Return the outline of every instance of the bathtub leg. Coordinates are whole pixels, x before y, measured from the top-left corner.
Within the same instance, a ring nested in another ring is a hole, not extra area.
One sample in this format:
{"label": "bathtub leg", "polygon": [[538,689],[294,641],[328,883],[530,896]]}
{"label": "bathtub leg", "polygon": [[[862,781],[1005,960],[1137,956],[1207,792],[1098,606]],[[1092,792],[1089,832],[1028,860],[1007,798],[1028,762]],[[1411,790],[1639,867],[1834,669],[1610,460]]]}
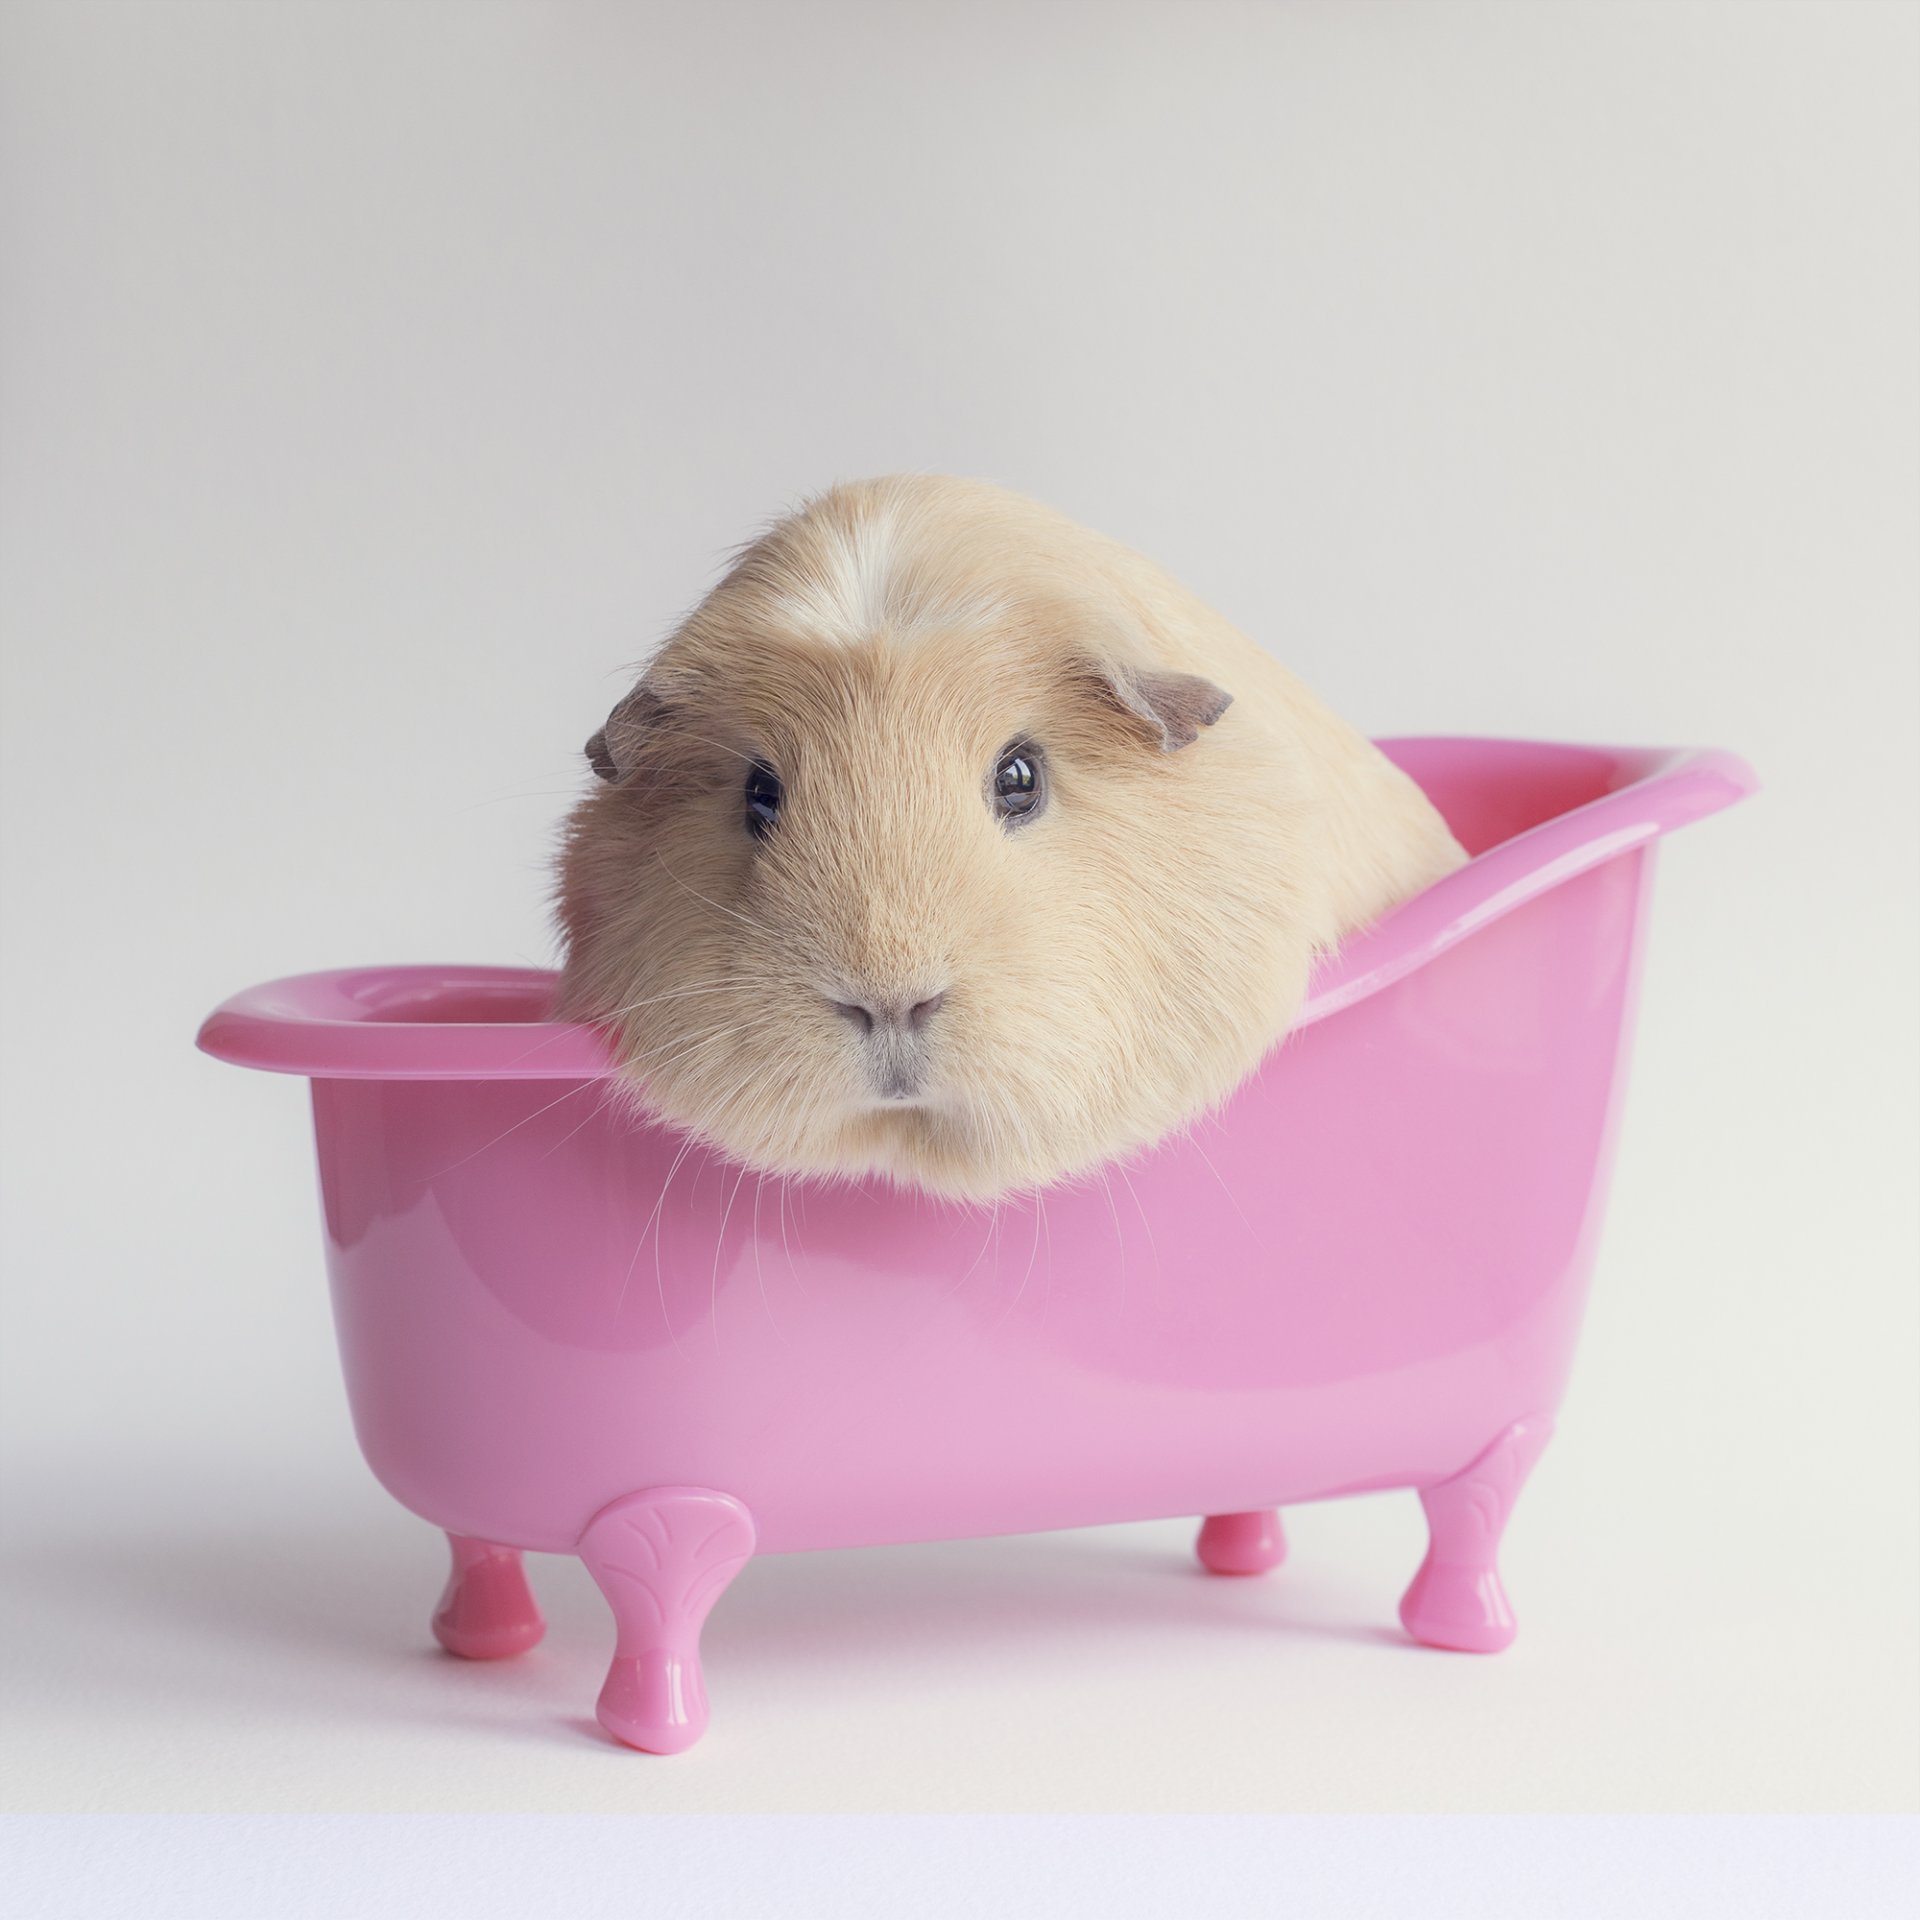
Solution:
{"label": "bathtub leg", "polygon": [[520,1654],[540,1642],[546,1626],[528,1585],[519,1551],[465,1536],[447,1534],[452,1556],[452,1571],[432,1619],[432,1631],[441,1645],[453,1654],[469,1660],[490,1660]]}
{"label": "bathtub leg", "polygon": [[1269,1571],[1284,1562],[1287,1547],[1278,1509],[1266,1509],[1210,1516],[1203,1521],[1194,1549],[1203,1567],[1215,1575],[1252,1575]]}
{"label": "bathtub leg", "polygon": [[703,1488],[669,1487],[623,1495],[600,1510],[581,1537],[578,1552],[613,1609],[618,1630],[614,1657],[597,1705],[599,1723],[617,1739],[642,1750],[669,1755],[693,1746],[707,1727],[708,1709],[698,1650],[699,1633],[712,1605],[753,1553],[756,1531],[745,1507],[728,1495]]}
{"label": "bathtub leg", "polygon": [[1400,1617],[1408,1633],[1423,1644],[1460,1651],[1497,1652],[1509,1645],[1517,1630],[1496,1567],[1498,1545],[1515,1499],[1551,1433],[1551,1421],[1541,1416],[1517,1422],[1458,1476],[1419,1490],[1431,1533],[1428,1554],[1401,1602]]}

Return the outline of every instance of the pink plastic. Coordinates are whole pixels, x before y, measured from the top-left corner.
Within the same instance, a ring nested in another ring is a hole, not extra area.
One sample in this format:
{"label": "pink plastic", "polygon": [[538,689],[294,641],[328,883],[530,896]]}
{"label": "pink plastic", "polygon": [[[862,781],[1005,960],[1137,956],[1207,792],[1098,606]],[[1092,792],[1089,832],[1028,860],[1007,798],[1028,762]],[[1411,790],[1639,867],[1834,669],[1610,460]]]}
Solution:
{"label": "pink plastic", "polygon": [[527,1582],[521,1553],[512,1549],[450,1533],[452,1570],[430,1624],[437,1640],[450,1652],[469,1660],[496,1660],[526,1651],[543,1638],[546,1626]]}
{"label": "pink plastic", "polygon": [[747,1509],[730,1496],[702,1488],[670,1487],[632,1493],[612,1502],[595,1517],[580,1539],[579,1552],[616,1615],[616,1652],[598,1702],[598,1717],[605,1728],[630,1745],[660,1753],[678,1752],[693,1744],[705,1730],[708,1713],[697,1638],[713,1603],[755,1551],[755,1528]]}
{"label": "pink plastic", "polygon": [[1286,1555],[1286,1542],[1279,1514],[1273,1508],[1250,1512],[1210,1516],[1204,1520],[1196,1541],[1196,1555],[1207,1572],[1224,1575],[1247,1575],[1268,1572],[1282,1563]]}
{"label": "pink plastic", "polygon": [[220,1058],[312,1077],[330,1279],[353,1418],[366,1459],[395,1497],[454,1537],[455,1571],[434,1628],[455,1653],[492,1658],[540,1637],[517,1550],[580,1554],[614,1607],[619,1638],[599,1717],[621,1741],[662,1753],[690,1745],[707,1720],[696,1638],[706,1611],[749,1554],[1002,1533],[1202,1513],[1201,1563],[1219,1573],[1260,1572],[1284,1556],[1279,1507],[1395,1486],[1420,1490],[1433,1544],[1401,1607],[1407,1631],[1434,1646],[1493,1651],[1514,1631],[1495,1565],[1500,1532],[1564,1391],[1598,1233],[1658,835],[1738,800],[1755,783],[1733,755],[1435,739],[1385,743],[1441,807],[1475,859],[1345,948],[1320,975],[1294,1032],[1215,1118],[1104,1176],[984,1211],[871,1185],[830,1187],[758,1177],[660,1127],[624,1123],[604,1096],[609,1061],[593,1030],[542,1022],[551,976],[491,968],[375,968],[282,981],[241,993],[207,1020],[199,1043]]}

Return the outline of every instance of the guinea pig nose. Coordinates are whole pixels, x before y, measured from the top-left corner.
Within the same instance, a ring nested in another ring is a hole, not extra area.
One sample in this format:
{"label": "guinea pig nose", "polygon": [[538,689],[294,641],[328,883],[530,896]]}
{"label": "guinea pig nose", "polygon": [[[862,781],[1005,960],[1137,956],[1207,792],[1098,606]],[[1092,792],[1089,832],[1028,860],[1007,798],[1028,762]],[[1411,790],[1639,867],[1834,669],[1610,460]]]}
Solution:
{"label": "guinea pig nose", "polygon": [[910,1002],[903,996],[892,999],[875,998],[863,1001],[830,999],[829,1004],[864,1035],[877,1029],[902,1028],[918,1031],[924,1028],[946,1001],[945,989],[924,998]]}

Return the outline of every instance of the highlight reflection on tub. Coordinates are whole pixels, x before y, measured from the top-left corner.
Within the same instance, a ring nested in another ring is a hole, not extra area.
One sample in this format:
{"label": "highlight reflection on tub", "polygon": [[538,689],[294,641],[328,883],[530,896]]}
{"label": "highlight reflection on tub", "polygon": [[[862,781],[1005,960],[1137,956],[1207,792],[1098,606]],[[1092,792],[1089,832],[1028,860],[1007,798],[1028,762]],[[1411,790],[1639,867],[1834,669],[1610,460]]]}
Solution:
{"label": "highlight reflection on tub", "polygon": [[1515,1631],[1494,1563],[1509,1508],[1548,1434],[1570,1367],[1604,1196],[1658,835],[1740,799],[1755,783],[1733,755],[1427,738],[1386,743],[1476,856],[1324,967],[1293,1034],[1213,1119],[1102,1177],[984,1211],[891,1190],[765,1179],[614,1109],[598,1034],[542,1020],[552,976],[490,967],[393,967],[306,976],[248,990],[209,1017],[199,1044],[224,1060],[311,1077],[333,1304],[356,1433],[375,1474],[400,1501],[451,1536],[454,1570],[432,1624],[446,1648],[482,1660],[525,1650],[544,1630],[521,1568],[522,1550],[579,1554],[613,1607],[618,1639],[599,1718],[620,1740],[660,1753],[690,1746],[708,1719],[696,1642],[707,1611],[749,1555],[1203,1514],[1198,1556],[1214,1573],[1259,1573],[1284,1557],[1279,1507],[1371,1488],[1418,1489],[1432,1544],[1400,1606],[1406,1630],[1429,1645],[1492,1652]]}

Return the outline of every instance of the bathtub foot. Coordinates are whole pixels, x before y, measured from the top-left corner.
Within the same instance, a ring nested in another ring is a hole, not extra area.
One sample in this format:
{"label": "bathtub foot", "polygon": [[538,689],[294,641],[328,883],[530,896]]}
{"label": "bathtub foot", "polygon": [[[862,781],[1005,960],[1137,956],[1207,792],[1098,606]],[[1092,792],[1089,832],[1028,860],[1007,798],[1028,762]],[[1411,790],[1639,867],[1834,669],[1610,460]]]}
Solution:
{"label": "bathtub foot", "polygon": [[615,1739],[649,1752],[671,1755],[692,1746],[706,1729],[708,1710],[698,1651],[698,1635],[712,1605],[754,1552],[755,1530],[746,1508],[726,1494],[700,1488],[670,1487],[623,1495],[600,1510],[581,1537],[578,1552],[614,1611],[618,1634],[614,1656],[597,1705],[599,1722]]}
{"label": "bathtub foot", "polygon": [[1409,1635],[1426,1645],[1462,1651],[1498,1652],[1511,1643],[1517,1629],[1497,1571],[1497,1549],[1514,1501],[1551,1433],[1551,1421],[1537,1416],[1516,1423],[1459,1475],[1419,1491],[1430,1529],[1430,1545],[1425,1560],[1401,1602],[1400,1617]]}
{"label": "bathtub foot", "polygon": [[1195,1549],[1202,1567],[1215,1575],[1253,1575],[1270,1571],[1285,1560],[1287,1547],[1278,1509],[1268,1509],[1209,1516],[1202,1523]]}
{"label": "bathtub foot", "polygon": [[447,1651],[468,1660],[492,1660],[522,1653],[540,1642],[546,1625],[527,1583],[520,1551],[452,1533],[447,1535],[452,1555],[452,1570],[431,1622],[434,1636]]}

